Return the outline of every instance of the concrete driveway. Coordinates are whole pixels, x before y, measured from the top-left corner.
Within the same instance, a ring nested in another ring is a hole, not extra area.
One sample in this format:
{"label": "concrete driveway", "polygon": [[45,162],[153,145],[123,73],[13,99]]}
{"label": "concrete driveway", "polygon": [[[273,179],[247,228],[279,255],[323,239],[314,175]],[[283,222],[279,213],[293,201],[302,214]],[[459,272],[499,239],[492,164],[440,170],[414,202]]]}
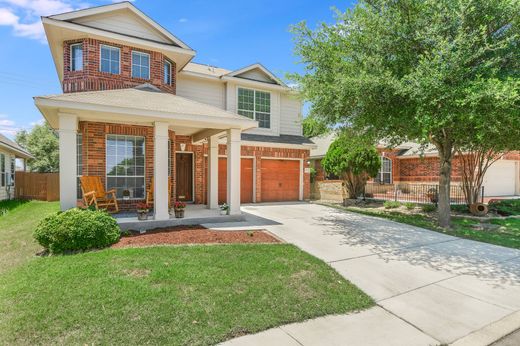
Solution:
{"label": "concrete driveway", "polygon": [[376,300],[377,306],[363,312],[337,316],[328,316],[300,323],[288,325],[228,341],[229,345],[407,345],[432,345],[450,343],[461,345],[487,345],[520,327],[520,251],[453,237],[415,227],[367,216],[339,211],[325,206],[303,203],[242,206],[242,210],[248,215],[245,223],[205,225],[217,229],[252,227],[265,228],[284,240],[327,262],[347,279],[355,284]]}

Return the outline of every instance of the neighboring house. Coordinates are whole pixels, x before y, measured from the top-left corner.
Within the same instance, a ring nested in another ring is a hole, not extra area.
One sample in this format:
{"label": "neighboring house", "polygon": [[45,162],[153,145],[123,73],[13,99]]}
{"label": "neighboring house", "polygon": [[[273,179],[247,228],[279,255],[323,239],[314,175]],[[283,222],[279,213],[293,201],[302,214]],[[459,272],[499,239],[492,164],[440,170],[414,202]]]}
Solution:
{"label": "neighboring house", "polygon": [[30,154],[16,143],[10,140],[0,133],[0,200],[2,200],[14,198],[15,188],[15,182],[16,160],[17,158],[22,159],[28,159],[33,157]]}
{"label": "neighboring house", "polygon": [[[374,181],[384,184],[413,183],[418,184],[428,184],[437,183],[439,178],[439,161],[438,154],[434,147],[428,147],[423,150],[418,144],[408,142],[390,149],[382,145],[378,145],[378,150],[381,154],[381,168]],[[507,196],[520,195],[520,152],[513,152],[506,155],[491,165],[485,175],[483,183],[485,196]],[[316,143],[316,148],[311,150],[310,159],[311,165],[316,171],[315,180],[319,181],[336,179],[323,170],[321,162],[334,138],[334,132],[311,139]],[[452,182],[457,185],[461,180],[461,163],[456,155],[452,164]]]}
{"label": "neighboring house", "polygon": [[222,202],[229,203],[231,214],[239,213],[240,203],[301,200],[309,197],[310,181],[307,159],[313,142],[302,136],[301,115],[302,105],[294,92],[262,65],[255,64],[233,71],[191,62],[196,52],[128,2],[124,2],[45,17],[42,20],[64,94],[35,97],[35,103],[49,124],[60,133],[60,173],[61,209],[67,209],[77,205],[76,178],[81,175],[100,176],[107,189],[115,188],[120,199],[124,190],[129,190],[131,199],[119,202],[123,209],[130,209],[145,198],[145,192],[153,182],[155,194],[155,219],[168,219],[168,200],[189,201],[215,208]]}

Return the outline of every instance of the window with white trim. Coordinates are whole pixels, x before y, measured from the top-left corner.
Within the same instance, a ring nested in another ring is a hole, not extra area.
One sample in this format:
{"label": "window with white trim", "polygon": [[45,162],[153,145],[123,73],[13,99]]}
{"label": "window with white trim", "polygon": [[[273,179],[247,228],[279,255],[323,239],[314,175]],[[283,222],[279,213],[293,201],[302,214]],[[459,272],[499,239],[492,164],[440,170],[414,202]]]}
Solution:
{"label": "window with white trim", "polygon": [[107,190],[115,188],[117,198],[123,198],[123,190],[128,190],[131,199],[140,199],[144,198],[145,188],[145,138],[139,136],[117,135],[107,135],[106,144],[106,162]]}
{"label": "window with white trim", "polygon": [[149,54],[137,51],[132,51],[132,78],[149,79],[150,77],[150,56]]}
{"label": "window with white trim", "polygon": [[238,88],[238,96],[237,113],[241,115],[246,116],[259,122],[259,128],[270,128],[270,114],[271,110],[270,106],[271,102],[270,93],[251,89],[242,88]]}
{"label": "window with white trim", "polygon": [[164,60],[164,84],[171,85],[172,79],[171,80],[172,72],[172,65],[170,61],[166,60]]}
{"label": "window with white trim", "polygon": [[0,154],[0,185],[1,187],[5,187],[6,185],[6,161],[5,154]]}
{"label": "window with white trim", "polygon": [[101,45],[100,50],[101,50],[100,55],[100,71],[103,72],[115,74],[120,74],[120,49],[116,47],[105,45]]}
{"label": "window with white trim", "polygon": [[392,182],[392,162],[389,158],[382,156],[381,159],[381,167],[375,179],[375,181],[380,183],[387,184],[391,184]]}
{"label": "window with white trim", "polygon": [[15,173],[16,163],[16,159],[14,156],[11,158],[10,175],[10,182],[9,182],[11,186],[14,186],[15,184]]}
{"label": "window with white trim", "polygon": [[70,47],[70,71],[79,71],[83,70],[83,44],[81,43],[77,43],[75,44],[71,44]]}

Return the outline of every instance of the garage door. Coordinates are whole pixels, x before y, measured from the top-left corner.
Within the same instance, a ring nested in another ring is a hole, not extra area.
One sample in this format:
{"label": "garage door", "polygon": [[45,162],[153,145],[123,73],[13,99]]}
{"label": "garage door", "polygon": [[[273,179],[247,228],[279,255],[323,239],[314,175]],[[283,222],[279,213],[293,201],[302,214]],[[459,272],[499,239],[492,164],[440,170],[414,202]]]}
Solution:
{"label": "garage door", "polygon": [[300,160],[278,160],[264,159],[261,163],[261,194],[262,202],[291,201],[299,200],[300,182]]}
{"label": "garage door", "polygon": [[[253,203],[253,159],[243,158],[241,160],[241,203]],[[227,158],[219,158],[218,194],[219,204],[226,202],[227,198]]]}
{"label": "garage door", "polygon": [[483,182],[485,196],[505,196],[514,195],[516,189],[515,185],[517,180],[516,161],[508,160],[499,160],[491,165],[485,175]]}

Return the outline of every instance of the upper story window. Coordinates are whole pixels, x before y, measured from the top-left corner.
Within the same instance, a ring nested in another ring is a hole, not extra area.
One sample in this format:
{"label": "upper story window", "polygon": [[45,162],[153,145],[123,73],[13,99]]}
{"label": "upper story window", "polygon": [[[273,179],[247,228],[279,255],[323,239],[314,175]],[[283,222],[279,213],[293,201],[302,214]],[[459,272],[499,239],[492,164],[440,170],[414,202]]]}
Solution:
{"label": "upper story window", "polygon": [[7,182],[7,177],[6,179],[7,174],[6,169],[6,159],[5,154],[0,154],[0,185],[1,187],[5,187]]}
{"label": "upper story window", "polygon": [[238,100],[237,113],[248,117],[258,121],[260,128],[270,128],[270,93],[251,89],[239,88],[238,91]]}
{"label": "upper story window", "polygon": [[101,45],[100,67],[100,71],[115,74],[120,74],[120,48],[105,45]]}
{"label": "upper story window", "polygon": [[79,71],[83,70],[83,44],[81,43],[76,43],[78,44],[74,44],[70,45],[70,71]]}
{"label": "upper story window", "polygon": [[381,167],[375,179],[375,181],[380,183],[387,184],[391,184],[392,182],[392,161],[389,159],[385,157],[381,157]]}
{"label": "upper story window", "polygon": [[164,60],[164,84],[171,85],[172,79],[171,80],[172,72],[172,64],[168,60]]}
{"label": "upper story window", "polygon": [[132,77],[134,78],[149,79],[150,75],[150,56],[149,54],[137,51],[132,51]]}

